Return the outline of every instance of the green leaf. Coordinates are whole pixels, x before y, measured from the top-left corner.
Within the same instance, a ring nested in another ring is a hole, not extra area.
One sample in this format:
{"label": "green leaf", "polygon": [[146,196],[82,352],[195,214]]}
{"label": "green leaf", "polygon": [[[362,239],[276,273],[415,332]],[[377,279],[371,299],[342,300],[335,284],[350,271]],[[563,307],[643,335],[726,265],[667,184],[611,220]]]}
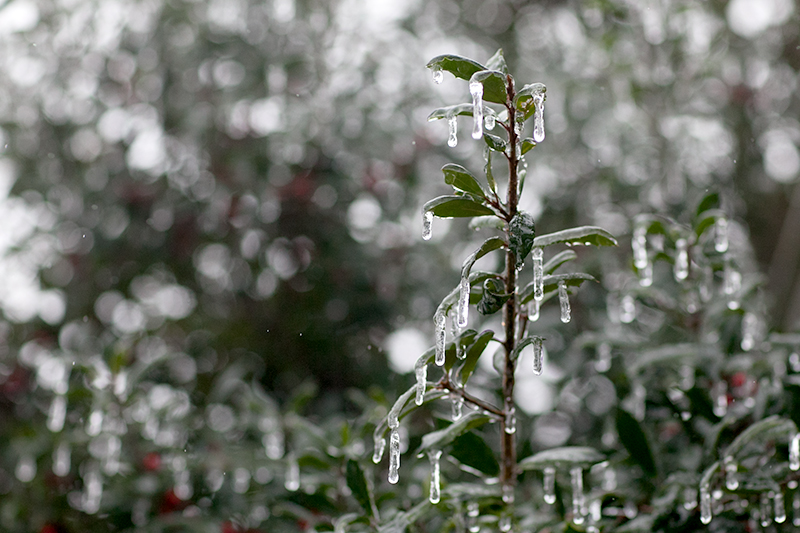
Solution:
{"label": "green leaf", "polygon": [[519,91],[517,92],[516,99],[516,109],[523,113],[524,120],[526,120],[535,113],[535,96],[541,94],[544,102],[546,98],[546,86],[541,83],[527,84]]}
{"label": "green leaf", "polygon": [[373,496],[370,490],[364,473],[357,461],[351,459],[347,461],[346,470],[346,479],[348,488],[352,491],[353,496],[369,516],[375,516],[376,510]]}
{"label": "green leaf", "polygon": [[719,193],[717,192],[713,192],[708,194],[704,197],[700,201],[696,210],[696,216],[698,217],[704,212],[710,209],[718,209],[721,207]]}
{"label": "green leaf", "polygon": [[483,257],[492,251],[502,248],[506,244],[501,237],[490,237],[478,249],[465,259],[462,265],[461,274],[462,278],[469,275],[472,267],[477,260]]}
{"label": "green leaf", "polygon": [[604,461],[606,458],[603,454],[593,448],[589,447],[570,446],[557,448],[548,449],[526,458],[521,461],[518,466],[520,470],[540,470],[546,467],[567,468],[574,466],[588,467],[594,464]]}
{"label": "green leaf", "polygon": [[788,441],[790,437],[797,433],[797,427],[793,421],[774,415],[761,420],[753,424],[736,437],[733,442],[729,445],[725,452],[724,456],[735,456],[750,443],[757,442],[765,443],[765,442],[784,438]]}
{"label": "green leaf", "polygon": [[521,154],[524,155],[536,146],[537,146],[537,143],[531,138],[526,138],[522,140],[521,145]]}
{"label": "green leaf", "polygon": [[459,165],[450,163],[445,165],[442,169],[444,176],[444,182],[458,190],[474,194],[481,197],[486,197],[486,192],[473,175],[466,169]]}
{"label": "green leaf", "polygon": [[547,275],[551,274],[563,264],[569,261],[571,261],[577,258],[577,254],[571,250],[564,250],[553,257],[543,265],[543,272]]}
{"label": "green leaf", "polygon": [[487,69],[492,70],[499,71],[504,74],[508,74],[508,68],[504,56],[502,48],[501,48],[496,51],[496,53],[487,61],[486,65]]}
{"label": "green leaf", "polygon": [[491,150],[499,152],[504,153],[506,148],[506,142],[501,138],[495,135],[485,132],[484,131],[483,137],[486,144]]}
{"label": "green leaf", "polygon": [[704,212],[694,224],[694,231],[697,237],[699,237],[710,227],[714,226],[718,218],[725,218],[725,213],[719,210],[713,209]]}
{"label": "green leaf", "polygon": [[495,334],[492,330],[485,330],[479,334],[467,351],[464,363],[461,369],[461,381],[463,387],[466,384],[474,370],[480,357]]}
{"label": "green leaf", "polygon": [[461,196],[451,196],[441,196],[433,199],[426,203],[423,208],[423,212],[431,211],[435,216],[443,218],[470,217],[484,215],[490,215],[495,213],[490,208],[468,198]]}
{"label": "green leaf", "polygon": [[469,223],[469,228],[475,230],[486,228],[490,228],[500,230],[504,230],[504,221],[496,216],[481,216],[479,217],[474,217]]}
{"label": "green leaf", "polygon": [[473,107],[471,103],[462,103],[464,104],[459,104],[435,109],[434,111],[430,113],[427,119],[428,121],[432,121],[445,118],[449,118],[453,116],[473,116]]}
{"label": "green leaf", "polygon": [[450,425],[440,430],[429,433],[423,436],[421,444],[417,451],[418,454],[428,450],[441,450],[458,437],[465,433],[490,421],[491,417],[476,411],[472,411]]}
{"label": "green leaf", "polygon": [[592,226],[582,226],[539,236],[535,240],[533,246],[539,247],[543,247],[561,243],[572,245],[618,246],[618,244],[615,238],[607,231],[601,228]]}
{"label": "green leaf", "polygon": [[523,339],[517,343],[516,347],[512,351],[510,356],[511,360],[518,360],[519,356],[524,348],[533,343],[537,341],[543,342],[545,339],[540,336],[530,336]]}
{"label": "green leaf", "polygon": [[[492,150],[488,145],[485,150],[484,157],[485,161],[484,170],[487,180],[491,190],[496,194],[496,183],[493,175],[492,168]],[[486,134],[484,131],[484,138]]]}
{"label": "green leaf", "polygon": [[483,100],[494,103],[501,104],[505,104],[507,99],[506,82],[506,74],[495,70],[484,70],[474,73],[470,78],[470,83],[479,82],[483,85]]}
{"label": "green leaf", "polygon": [[426,67],[433,70],[438,69],[452,73],[456,77],[468,81],[475,72],[486,70],[486,67],[470,59],[455,55],[448,54],[438,56],[429,61]]}
{"label": "green leaf", "polygon": [[469,432],[460,436],[453,441],[449,454],[463,464],[476,469],[486,475],[493,477],[498,475],[500,470],[498,462],[492,450],[481,437],[473,432]]}
{"label": "green leaf", "polygon": [[634,460],[648,476],[655,477],[657,471],[655,462],[649,442],[639,422],[629,413],[622,409],[617,409],[616,426],[620,441]]}
{"label": "green leaf", "polygon": [[481,298],[477,305],[478,312],[484,315],[489,315],[499,311],[511,295],[502,293],[503,288],[499,281],[492,279],[488,279],[484,281],[483,293]]}
{"label": "green leaf", "polygon": [[[544,276],[543,281],[544,291],[545,295],[557,291],[559,281],[563,281],[567,287],[578,287],[586,281],[592,281],[597,282],[596,278],[586,273],[564,273],[566,274],[548,275]],[[524,287],[520,294],[520,304],[528,303],[533,297],[534,288],[533,281]]]}
{"label": "green leaf", "polygon": [[529,214],[519,210],[514,216],[509,223],[509,248],[514,254],[518,265],[522,264],[532,248],[535,240],[535,225],[533,217]]}

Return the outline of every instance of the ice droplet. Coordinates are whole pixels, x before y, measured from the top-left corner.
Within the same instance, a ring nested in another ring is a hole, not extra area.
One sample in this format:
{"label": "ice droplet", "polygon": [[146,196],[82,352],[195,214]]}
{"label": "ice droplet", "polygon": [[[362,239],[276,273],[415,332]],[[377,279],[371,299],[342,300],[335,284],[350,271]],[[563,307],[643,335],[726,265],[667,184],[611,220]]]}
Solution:
{"label": "ice droplet", "polygon": [[792,438],[790,442],[789,451],[789,466],[792,471],[796,471],[800,470],[800,433],[796,433]]}
{"label": "ice droplet", "polygon": [[731,491],[737,490],[739,486],[738,471],[738,467],[732,456],[726,456],[723,460],[725,477],[726,488]]}
{"label": "ice droplet", "polygon": [[504,431],[508,434],[514,434],[516,431],[516,423],[515,408],[512,404],[506,412],[505,417]]}
{"label": "ice droplet", "polygon": [[374,435],[374,450],[372,459],[374,464],[378,464],[382,459],[385,450],[386,440],[382,436]]}
{"label": "ice droplet", "polygon": [[772,523],[772,519],[771,498],[774,493],[771,490],[770,492],[762,493],[760,496],[760,506],[759,513],[761,516],[761,522],[762,527],[769,527]]}
{"label": "ice droplet", "polygon": [[620,303],[620,322],[627,324],[632,322],[635,320],[637,312],[635,300],[632,295],[626,294],[622,299]]}
{"label": "ice droplet", "polygon": [[53,453],[53,473],[59,477],[64,477],[69,474],[71,466],[71,451],[69,445],[65,442],[61,442]]}
{"label": "ice droplet", "polygon": [[400,454],[400,435],[396,427],[390,431],[389,455],[389,467],[388,482],[395,485],[399,480]]}
{"label": "ice droplet", "polygon": [[434,216],[433,211],[423,211],[423,225],[422,236],[423,240],[430,240],[432,236],[432,223]]}
{"label": "ice droplet", "polygon": [[485,129],[490,131],[493,130],[496,124],[496,119],[493,113],[487,113],[485,116],[485,121],[484,119],[485,125]]}
{"label": "ice droplet", "polygon": [[437,312],[434,317],[435,333],[435,364],[438,366],[443,366],[445,362],[445,355],[446,333],[445,327],[446,325],[446,315],[443,313]]}
{"label": "ice droplet", "polygon": [[427,370],[427,365],[426,361],[427,357],[423,356],[417,360],[415,367],[416,386],[415,393],[415,402],[418,406],[423,404],[426,390]]}
{"label": "ice droplet", "polygon": [[477,520],[479,516],[479,506],[477,502],[469,502],[467,505],[467,528],[470,533],[477,533],[481,530]]}
{"label": "ice droplet", "polygon": [[540,308],[539,301],[533,299],[528,302],[527,311],[527,315],[529,320],[533,322],[537,321],[540,316]]}
{"label": "ice droplet", "polygon": [[428,450],[428,457],[431,464],[431,475],[429,499],[430,503],[435,505],[439,503],[441,495],[440,492],[440,458],[442,454],[442,450]]}
{"label": "ice droplet", "polygon": [[448,146],[452,147],[456,147],[458,142],[457,133],[457,116],[449,116],[448,119],[449,134],[448,141]]}
{"label": "ice droplet", "polygon": [[437,66],[432,69],[432,78],[435,84],[441,84],[443,80],[443,72],[441,68],[442,67]]}
{"label": "ice droplet", "polygon": [[535,247],[532,252],[533,271],[534,293],[534,298],[537,302],[541,302],[544,298],[543,281],[544,276],[543,269],[543,250],[539,247]]}
{"label": "ice droplet", "polygon": [[48,414],[47,426],[50,431],[55,433],[60,431],[63,429],[65,420],[67,403],[64,395],[58,394],[53,397]]}
{"label": "ice droplet", "polygon": [[710,523],[712,519],[711,500],[710,490],[708,484],[703,484],[700,488],[699,495],[700,493],[700,504],[701,522],[706,525]]}
{"label": "ice droplet", "polygon": [[674,276],[677,281],[683,281],[688,277],[689,271],[688,243],[686,239],[681,238],[676,241],[676,255],[674,267]]}
{"label": "ice droplet", "polygon": [[570,304],[565,281],[561,279],[558,283],[558,289],[560,306],[561,310],[561,314],[560,318],[563,323],[568,323],[571,319],[571,313]]}
{"label": "ice droplet", "polygon": [[775,493],[773,500],[774,514],[774,519],[776,523],[782,523],[786,521],[786,512],[785,507],[783,493],[779,491]]}
{"label": "ice droplet", "polygon": [[544,468],[543,475],[543,481],[544,501],[550,505],[554,504],[556,500],[555,487],[556,468],[548,466]]}
{"label": "ice droplet", "polygon": [[535,108],[534,116],[533,139],[537,144],[543,142],[545,138],[544,115],[543,116],[544,102],[544,92],[534,93],[533,97]]}
{"label": "ice droplet", "polygon": [[533,350],[533,373],[536,375],[541,375],[543,370],[543,343],[541,337],[535,337],[532,342]]}
{"label": "ice droplet", "polygon": [[473,109],[474,125],[472,135],[473,139],[480,139],[483,135],[483,106],[482,102],[483,90],[483,86],[481,82],[477,81],[470,81],[469,85],[469,89],[472,96]]}
{"label": "ice droplet", "polygon": [[465,328],[468,323],[470,289],[470,285],[468,277],[462,277],[459,286],[459,295],[457,311],[457,324],[459,328]]}
{"label": "ice droplet", "polygon": [[716,252],[723,253],[727,251],[729,246],[728,231],[728,224],[727,219],[723,217],[717,218],[715,224],[714,245]]}
{"label": "ice droplet", "polygon": [[583,523],[585,511],[585,499],[583,483],[583,473],[581,467],[573,467],[570,471],[572,495],[572,504],[573,522],[578,525]]}
{"label": "ice droplet", "polygon": [[454,422],[458,420],[462,417],[463,403],[464,403],[463,398],[459,395],[452,397],[451,412],[451,417]]}
{"label": "ice droplet", "polygon": [[292,493],[300,489],[300,473],[298,461],[293,452],[287,455],[287,462],[284,483],[284,488]]}
{"label": "ice droplet", "polygon": [[640,225],[636,227],[633,233],[631,244],[633,253],[634,265],[638,270],[643,270],[649,262],[646,247],[646,233],[647,231],[645,226]]}

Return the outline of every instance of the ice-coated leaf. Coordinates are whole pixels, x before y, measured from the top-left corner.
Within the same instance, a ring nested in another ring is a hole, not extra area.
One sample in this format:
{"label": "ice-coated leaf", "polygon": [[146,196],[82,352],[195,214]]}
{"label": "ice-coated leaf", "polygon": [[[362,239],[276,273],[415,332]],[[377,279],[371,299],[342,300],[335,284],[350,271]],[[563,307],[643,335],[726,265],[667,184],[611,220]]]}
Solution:
{"label": "ice-coated leaf", "polygon": [[529,336],[519,341],[514,349],[511,354],[511,359],[516,360],[518,359],[523,349],[537,341],[544,341],[544,338],[537,336]]}
{"label": "ice-coated leaf", "polygon": [[492,314],[500,310],[504,304],[512,295],[502,293],[503,287],[501,283],[494,279],[487,279],[484,283],[482,296],[477,305],[477,309],[481,314],[486,315]]}
{"label": "ice-coated leaf", "polygon": [[375,516],[376,510],[373,496],[371,492],[362,468],[360,466],[357,461],[351,459],[347,461],[346,470],[346,479],[348,488],[352,491],[353,496],[369,516]]}
{"label": "ice-coated leaf", "polygon": [[490,421],[490,416],[473,411],[460,418],[459,420],[444,428],[427,434],[423,436],[421,445],[417,451],[418,454],[431,449],[442,449],[458,437],[465,433]]}
{"label": "ice-coated leaf", "polygon": [[468,198],[461,196],[448,195],[435,198],[425,204],[423,211],[432,211],[436,217],[444,218],[469,217],[495,214],[490,208]]}
{"label": "ice-coated leaf", "polygon": [[453,442],[449,454],[463,464],[472,467],[485,474],[493,477],[499,475],[499,465],[493,451],[480,436],[473,432],[469,432],[457,437]]}
{"label": "ice-coated leaf", "polygon": [[543,235],[535,238],[534,246],[543,247],[561,243],[575,245],[618,246],[617,240],[607,231],[601,228],[593,226],[582,226]]}
{"label": "ice-coated leaf", "polygon": [[466,357],[463,365],[461,369],[461,378],[462,386],[466,384],[474,370],[480,357],[495,334],[492,330],[485,330],[477,336],[471,346],[468,347]]}
{"label": "ice-coated leaf", "polygon": [[591,447],[573,446],[567,446],[545,450],[522,460],[518,466],[520,470],[539,470],[548,467],[554,467],[558,469],[575,467],[576,466],[587,467],[603,461],[607,458],[603,454]]}
{"label": "ice-coated leaf", "polygon": [[477,195],[481,197],[486,197],[487,193],[472,174],[465,168],[459,165],[450,163],[445,165],[442,169],[444,176],[444,182],[458,190]]}
{"label": "ice-coated leaf", "polygon": [[677,343],[643,351],[638,356],[630,365],[628,372],[633,374],[644,368],[656,364],[680,364],[684,362],[688,359],[694,364],[700,359],[717,359],[723,356],[720,351],[714,344],[698,343]]}
{"label": "ice-coated leaf", "polygon": [[713,227],[718,219],[725,217],[725,213],[719,210],[711,209],[704,212],[698,216],[694,224],[694,232],[698,237],[704,233],[709,227]]}
{"label": "ice-coated leaf", "polygon": [[505,152],[506,146],[506,142],[501,138],[495,135],[485,132],[483,137],[487,146],[492,150],[499,152]]}
{"label": "ice-coated leaf", "polygon": [[655,461],[650,444],[639,422],[629,413],[622,409],[617,409],[616,422],[616,426],[620,441],[626,449],[634,461],[641,467],[645,474],[651,477],[655,477],[657,471]]}
{"label": "ice-coated leaf", "polygon": [[550,275],[562,265],[577,258],[577,254],[571,250],[564,250],[553,257],[543,265],[543,270],[546,275]]}
{"label": "ice-coated leaf", "polygon": [[526,85],[516,93],[516,106],[518,110],[522,112],[525,120],[534,114],[536,107],[536,101],[543,100],[546,93],[546,88],[544,84],[540,83],[536,83]]}
{"label": "ice-coated leaf", "polygon": [[505,104],[507,99],[506,84],[505,86],[506,75],[500,71],[492,70],[484,70],[474,73],[470,78],[470,82],[480,82],[483,86],[483,100],[494,103],[501,104]]}
{"label": "ice-coated leaf", "polygon": [[401,511],[394,515],[391,520],[384,524],[379,525],[377,529],[378,533],[396,533],[406,531],[408,526],[424,518],[436,508],[430,504],[427,499],[423,499],[422,501],[407,511]]}
{"label": "ice-coated leaf", "polygon": [[731,456],[735,457],[744,447],[753,442],[765,442],[773,440],[783,440],[788,443],[789,439],[797,432],[797,427],[793,421],[774,415],[754,423],[737,436],[724,453],[725,456]]}
{"label": "ice-coated leaf", "polygon": [[459,104],[438,108],[431,112],[426,120],[431,121],[448,118],[455,116],[473,116],[473,108],[472,104],[465,103],[463,104]]}
{"label": "ice-coated leaf", "polygon": [[461,273],[462,277],[467,276],[470,274],[472,267],[477,260],[483,257],[487,254],[493,251],[504,247],[505,243],[500,237],[490,237],[472,254],[466,258],[462,266]]}
{"label": "ice-coated leaf", "polygon": [[532,249],[535,238],[535,225],[533,217],[529,214],[522,211],[518,211],[511,220],[509,224],[509,248],[514,253],[518,265],[524,262],[525,259]]}
{"label": "ice-coated leaf", "polygon": [[524,155],[532,149],[538,145],[532,138],[526,138],[521,141],[521,155]]}
{"label": "ice-coated leaf", "polygon": [[719,193],[715,192],[711,192],[702,198],[697,207],[696,212],[696,217],[698,217],[706,211],[712,209],[718,209],[721,207]]}
{"label": "ice-coated leaf", "polygon": [[501,72],[504,74],[508,74],[508,68],[505,60],[504,55],[502,48],[499,48],[496,52],[486,63],[487,69]]}
{"label": "ice-coated leaf", "polygon": [[485,70],[487,68],[473,60],[461,56],[450,54],[437,56],[428,62],[427,68],[434,70],[439,69],[452,73],[455,77],[469,81],[472,75],[477,72]]}
{"label": "ice-coated leaf", "polygon": [[469,223],[469,228],[475,230],[486,228],[490,228],[500,230],[504,230],[504,221],[496,216],[481,216],[479,217],[474,217]]}
{"label": "ice-coated leaf", "polygon": [[[584,281],[592,281],[597,282],[596,278],[586,273],[565,273],[565,274],[546,275],[543,280],[543,288],[545,296],[549,293],[553,293],[557,291],[559,282],[563,281],[566,287],[579,287]],[[520,303],[524,304],[530,301],[534,296],[534,283],[530,282],[520,292]]]}

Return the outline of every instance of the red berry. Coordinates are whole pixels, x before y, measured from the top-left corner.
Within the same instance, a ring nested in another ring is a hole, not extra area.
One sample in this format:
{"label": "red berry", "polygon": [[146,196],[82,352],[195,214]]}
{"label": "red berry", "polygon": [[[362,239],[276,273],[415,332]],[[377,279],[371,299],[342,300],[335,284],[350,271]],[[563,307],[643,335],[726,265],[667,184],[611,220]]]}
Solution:
{"label": "red berry", "polygon": [[161,465],[161,459],[160,454],[154,452],[150,452],[143,457],[142,464],[144,469],[148,471],[156,471],[160,469]]}
{"label": "red berry", "polygon": [[747,375],[744,371],[739,371],[734,374],[731,378],[731,387],[737,388],[743,386],[747,381]]}

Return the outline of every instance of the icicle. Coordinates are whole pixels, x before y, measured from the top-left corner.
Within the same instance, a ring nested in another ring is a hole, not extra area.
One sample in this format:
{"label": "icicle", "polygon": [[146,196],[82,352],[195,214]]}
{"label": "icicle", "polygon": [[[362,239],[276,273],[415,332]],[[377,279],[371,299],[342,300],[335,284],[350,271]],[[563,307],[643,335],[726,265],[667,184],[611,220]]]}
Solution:
{"label": "icicle", "polygon": [[793,517],[792,524],[795,526],[800,526],[800,492],[796,491],[793,496],[792,506],[793,512]]}
{"label": "icicle", "polygon": [[441,68],[442,67],[437,66],[432,69],[432,78],[435,84],[441,84],[443,80],[443,72]]}
{"label": "icicle", "polygon": [[556,468],[548,466],[544,468],[543,475],[543,480],[544,502],[550,505],[554,504],[556,500],[555,486]]}
{"label": "icicle", "polygon": [[464,403],[463,398],[459,395],[452,397],[451,412],[451,417],[453,422],[457,421],[462,417],[463,403]]}
{"label": "icicle", "polygon": [[732,456],[727,456],[723,459],[725,478],[726,488],[731,491],[737,490],[739,486],[738,472],[738,468]]}
{"label": "icicle", "polygon": [[427,370],[427,365],[422,356],[417,362],[415,366],[416,387],[415,392],[415,402],[418,406],[423,404],[426,390]]}
{"label": "icicle", "polygon": [[730,296],[727,305],[729,309],[734,310],[738,309],[740,305],[738,294],[741,288],[742,276],[737,270],[732,267],[729,261],[726,261],[723,273],[723,290],[724,294]]}
{"label": "icicle", "polygon": [[714,395],[714,402],[713,411],[716,416],[721,418],[725,416],[727,412],[728,403],[727,396],[727,385],[725,381],[719,381],[714,387],[712,391]]}
{"label": "icicle", "polygon": [[472,96],[474,124],[474,128],[472,134],[473,139],[480,139],[483,135],[483,107],[482,103],[483,89],[482,83],[478,81],[470,81],[469,85],[469,89]]}
{"label": "icicle", "polygon": [[390,433],[389,456],[389,467],[388,482],[395,485],[399,480],[400,452],[400,436],[397,428],[393,428]]}
{"label": "icicle", "polygon": [[684,500],[683,506],[685,510],[690,510],[694,509],[697,505],[697,491],[692,487],[685,487],[683,496]]}
{"label": "icicle", "polygon": [[48,414],[47,426],[50,431],[55,433],[60,431],[63,429],[66,415],[66,399],[64,395],[60,394],[56,394],[52,400]]}
{"label": "icicle", "polygon": [[515,490],[513,484],[504,484],[502,488],[502,500],[504,503],[509,505],[515,503]]}
{"label": "icicle", "polygon": [[528,302],[527,307],[527,315],[529,320],[533,322],[538,321],[540,314],[540,308],[539,301],[533,299]]}
{"label": "icicle", "polygon": [[59,477],[64,477],[69,474],[71,467],[71,451],[69,445],[65,442],[61,442],[54,451],[53,456],[53,473]]}
{"label": "icicle", "polygon": [[758,336],[760,328],[760,324],[758,316],[748,311],[744,316],[742,322],[742,333],[741,348],[745,351],[750,351],[756,346],[756,337]]}
{"label": "icicle", "polygon": [[97,436],[100,432],[102,428],[103,418],[103,413],[100,409],[96,409],[90,414],[86,430],[86,434],[89,436]]}
{"label": "icicle", "polygon": [[437,312],[434,317],[435,333],[435,364],[438,366],[443,366],[445,362],[445,355],[446,333],[445,329],[446,323],[446,314],[439,312]]}
{"label": "icicle", "polygon": [[597,345],[597,359],[594,365],[597,372],[603,373],[607,371],[611,368],[612,358],[611,346],[608,343],[604,342]]}
{"label": "icicle", "polygon": [[37,465],[34,457],[30,455],[26,454],[19,457],[15,470],[15,476],[21,483],[29,483],[35,478],[37,471]]}
{"label": "icicle", "polygon": [[431,465],[431,475],[429,499],[430,503],[435,505],[439,503],[441,495],[440,492],[440,458],[442,454],[442,450],[429,450],[428,455]]}
{"label": "icicle", "polygon": [[423,227],[422,236],[423,240],[430,240],[432,236],[432,223],[434,216],[432,211],[423,211]]}
{"label": "icicle", "polygon": [[609,492],[615,491],[617,488],[617,481],[616,470],[612,467],[607,467],[604,469],[602,487],[604,491]]}
{"label": "icicle", "polygon": [[543,339],[540,337],[534,337],[532,344],[533,350],[533,373],[536,375],[541,375],[543,371],[543,361],[544,357],[543,350]]}
{"label": "icicle", "polygon": [[499,529],[502,533],[506,533],[510,531],[512,526],[512,519],[510,514],[505,510],[501,515],[499,519],[499,523],[498,525]]}
{"label": "icicle", "polygon": [[484,123],[485,129],[490,131],[493,130],[496,124],[496,120],[494,114],[490,112],[485,115],[485,125]]}
{"label": "icicle", "polygon": [[505,433],[510,434],[514,434],[516,431],[516,423],[515,408],[512,404],[509,408],[505,415],[505,420],[504,429]]}
{"label": "icicle", "polygon": [[457,133],[457,117],[454,115],[448,117],[449,136],[448,139],[448,146],[452,147],[456,147],[458,142]]}
{"label": "icicle", "polygon": [[627,324],[632,322],[636,317],[636,304],[634,299],[632,295],[626,294],[622,299],[620,303],[620,322]]}
{"label": "icicle", "polygon": [[773,502],[774,512],[774,521],[779,524],[785,522],[787,517],[785,507],[783,493],[779,491],[774,494]]}
{"label": "icicle", "polygon": [[291,492],[299,491],[300,485],[300,473],[298,461],[293,452],[287,455],[287,461],[284,484],[285,489]]}
{"label": "icicle", "polygon": [[688,277],[689,271],[688,243],[686,239],[681,238],[676,241],[676,255],[674,267],[674,276],[677,281],[683,281]]}
{"label": "icicle", "polygon": [[572,495],[572,504],[573,522],[578,525],[583,523],[584,519],[584,512],[585,500],[583,482],[583,473],[581,467],[573,467],[570,471]]}
{"label": "icicle", "polygon": [[532,249],[533,271],[534,293],[534,298],[537,302],[541,302],[544,298],[543,281],[544,276],[543,271],[543,250],[539,246]]}
{"label": "icicle", "polygon": [[386,440],[382,436],[374,435],[374,450],[372,459],[373,463],[377,464],[381,462],[385,450],[386,444]]}
{"label": "icicle", "polygon": [[477,533],[481,530],[477,520],[479,516],[479,506],[477,502],[469,502],[467,505],[467,528],[470,533]]}
{"label": "icicle", "polygon": [[84,478],[84,491],[81,500],[83,511],[89,514],[96,514],[99,510],[103,491],[102,478],[96,466],[92,466],[89,470]]}
{"label": "icicle", "polygon": [[639,271],[640,275],[639,284],[643,287],[650,287],[653,282],[653,265],[649,262]]}
{"label": "icicle", "polygon": [[770,501],[771,497],[774,493],[771,491],[767,493],[762,493],[760,496],[760,507],[761,523],[762,527],[769,527],[772,523],[772,517]]}
{"label": "icicle", "polygon": [[790,442],[789,451],[789,466],[792,471],[796,471],[800,470],[800,433],[796,433],[792,438]]}
{"label": "icicle", "polygon": [[706,525],[710,523],[712,519],[711,500],[710,490],[708,484],[703,484],[700,488],[700,504],[701,522]]}
{"label": "icicle", "polygon": [[538,92],[533,95],[534,105],[535,105],[534,118],[533,138],[536,143],[540,143],[544,141],[545,137],[544,118],[543,114],[544,102],[544,96],[543,92]]}
{"label": "icicle", "polygon": [[569,299],[565,281],[561,279],[558,283],[558,289],[561,312],[561,320],[564,324],[570,322],[571,316],[571,312]]}
{"label": "icicle", "polygon": [[640,225],[636,227],[633,233],[631,245],[633,254],[634,266],[639,270],[644,269],[649,263],[646,246],[646,234],[647,230],[645,226]]}
{"label": "icicle", "polygon": [[470,290],[470,285],[468,277],[462,277],[459,286],[459,295],[457,311],[457,324],[459,328],[466,328],[468,321]]}
{"label": "icicle", "polygon": [[729,246],[728,231],[728,221],[723,217],[716,218],[715,226],[714,245],[716,252],[723,253],[727,251]]}
{"label": "icicle", "polygon": [[797,351],[793,351],[790,355],[788,360],[790,365],[791,371],[794,373],[800,373],[800,355]]}

